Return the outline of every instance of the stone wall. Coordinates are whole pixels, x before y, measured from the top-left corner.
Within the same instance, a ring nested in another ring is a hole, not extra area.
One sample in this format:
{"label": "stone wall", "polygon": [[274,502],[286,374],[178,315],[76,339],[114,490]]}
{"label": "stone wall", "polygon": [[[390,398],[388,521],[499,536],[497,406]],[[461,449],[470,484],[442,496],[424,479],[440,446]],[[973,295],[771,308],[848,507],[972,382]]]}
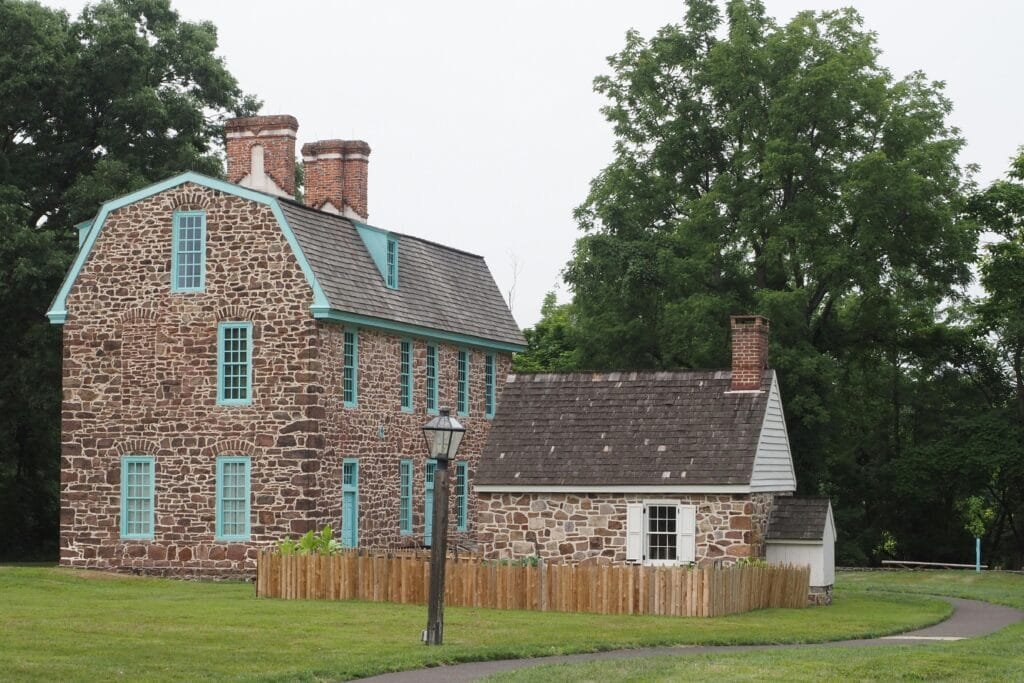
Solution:
{"label": "stone wall", "polygon": [[[306,475],[323,444],[319,423],[323,416],[317,328],[308,311],[311,290],[268,207],[188,183],[111,212],[68,299],[68,319],[64,326],[61,487],[61,563],[68,566],[211,574],[251,571],[256,547],[323,519],[317,504],[322,489],[319,477]],[[251,458],[251,545],[214,541],[216,456],[248,454]],[[217,326],[220,321],[253,322],[253,400],[250,406],[217,405]],[[121,455],[155,456],[155,532],[153,541],[121,541],[119,528]],[[170,292],[173,212],[199,209],[206,211],[207,250],[204,292]]]}
{"label": "stone wall", "polygon": [[[329,523],[340,530],[341,461],[349,456],[360,459],[360,545],[414,545],[423,541],[425,445],[419,428],[429,419],[424,406],[426,341],[414,340],[414,411],[401,412],[399,393],[399,337],[366,328],[359,330],[358,408],[344,408],[341,398],[341,327],[315,321],[308,312],[312,292],[271,211],[266,206],[193,185],[183,185],[111,212],[68,298],[64,342],[61,483],[61,564],[68,566],[178,574],[227,575],[252,572],[257,548]],[[215,540],[216,458],[222,454],[251,457],[250,543],[230,543]],[[217,326],[220,321],[253,322],[253,400],[250,406],[217,405]],[[120,459],[127,454],[155,457],[155,527],[152,541],[120,539]],[[205,210],[207,235],[205,288],[203,292],[171,293],[172,214],[177,210]],[[470,484],[491,423],[484,418],[484,352],[471,349],[471,415],[461,419],[469,431],[458,456],[471,462]],[[404,456],[415,462],[413,534],[398,534],[398,463]],[[456,404],[456,347],[439,343],[439,406]],[[509,354],[495,354],[499,395],[510,366]],[[476,531],[471,497],[469,537]]]}
{"label": "stone wall", "polygon": [[626,561],[626,504],[648,501],[667,501],[696,505],[696,556],[699,563],[719,561],[729,565],[740,558],[761,556],[763,525],[770,494],[740,495],[687,495],[679,496],[653,495],[517,494],[480,493],[478,505],[481,543],[485,556],[490,559],[510,559],[531,556],[577,562],[592,561],[621,563]]}
{"label": "stone wall", "polygon": [[[340,488],[342,460],[355,457],[359,463],[359,542],[361,546],[389,547],[419,546],[423,543],[425,510],[424,483],[426,452],[421,427],[434,416],[426,412],[426,341],[367,328],[358,329],[358,407],[345,408],[341,396],[343,326],[331,323],[321,325],[320,332],[324,350],[328,424],[338,426],[331,436],[324,463],[326,476],[338,493],[326,500],[328,518],[340,528],[341,512]],[[484,417],[485,351],[467,348],[470,353],[470,415],[457,418],[467,430],[456,459],[469,462],[470,495],[467,533],[455,533],[455,467],[450,465],[450,520],[453,530],[448,537],[454,542],[471,543],[476,533],[474,481],[477,464],[489,433],[491,421]],[[449,407],[455,416],[457,385],[457,346],[438,342],[438,407]],[[402,459],[413,461],[413,533],[399,534],[399,467]],[[400,342],[405,339],[413,343],[413,411],[401,411],[400,382]],[[512,362],[508,353],[495,353],[498,398]]]}

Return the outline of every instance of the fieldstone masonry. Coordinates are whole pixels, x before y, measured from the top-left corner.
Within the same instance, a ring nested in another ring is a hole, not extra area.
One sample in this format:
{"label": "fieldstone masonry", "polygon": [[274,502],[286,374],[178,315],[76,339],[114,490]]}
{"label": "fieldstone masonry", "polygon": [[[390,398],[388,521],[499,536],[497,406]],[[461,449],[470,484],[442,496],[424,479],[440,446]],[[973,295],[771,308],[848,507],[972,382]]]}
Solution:
{"label": "fieldstone masonry", "polygon": [[[346,456],[359,458],[359,545],[414,545],[422,541],[424,446],[419,428],[425,421],[425,340],[414,339],[414,411],[399,410],[399,337],[367,328],[359,330],[358,408],[344,408],[341,399],[341,325],[316,321],[310,314],[311,289],[268,206],[188,183],[111,212],[70,294],[64,326],[61,480],[61,564],[67,566],[204,576],[245,574],[254,570],[257,548],[329,523],[340,529],[341,463]],[[222,542],[215,540],[216,457],[243,454],[251,457],[250,543]],[[250,406],[217,405],[217,326],[222,320],[253,322],[253,400]],[[129,454],[155,457],[155,527],[152,541],[119,538],[121,458]],[[176,210],[201,210],[206,212],[207,246],[205,287],[203,292],[171,293],[172,216]],[[484,416],[484,351],[471,349],[471,413],[463,419],[469,431],[459,454],[471,462],[470,483],[491,423]],[[398,462],[405,456],[415,463],[413,535],[398,534]],[[439,397],[441,406],[455,406],[455,346],[439,344]],[[510,366],[509,354],[495,353],[499,393]]]}
{"label": "fieldstone masonry", "polygon": [[485,493],[480,495],[478,509],[480,536],[485,556],[490,559],[512,559],[535,556],[545,559],[575,562],[594,561],[605,563],[621,563],[626,561],[626,504],[650,500],[670,500],[696,505],[696,558],[701,565],[717,561],[730,565],[742,557],[763,557],[763,541],[766,521],[774,494],[665,496],[633,494],[618,496],[591,494],[505,494]]}

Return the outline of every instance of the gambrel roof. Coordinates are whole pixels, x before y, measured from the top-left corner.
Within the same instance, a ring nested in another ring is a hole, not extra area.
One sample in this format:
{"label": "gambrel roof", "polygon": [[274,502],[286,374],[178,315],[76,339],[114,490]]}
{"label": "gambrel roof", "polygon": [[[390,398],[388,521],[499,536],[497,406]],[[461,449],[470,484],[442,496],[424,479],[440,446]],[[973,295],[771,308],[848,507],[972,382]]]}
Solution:
{"label": "gambrel roof", "polygon": [[731,371],[632,372],[512,375],[505,387],[479,467],[476,484],[481,491],[588,491],[711,492],[794,491],[796,485],[777,383],[773,369],[764,371],[760,391],[731,391]]}
{"label": "gambrel roof", "polygon": [[[94,220],[80,224],[80,251],[47,314],[52,323],[62,324],[67,316],[66,299],[110,212],[177,186],[191,183],[267,205],[272,211],[312,290],[311,313],[316,318],[385,329],[395,332],[509,351],[525,349],[525,341],[482,257],[414,237],[393,233],[314,209],[289,200],[195,173],[190,171],[104,204]],[[378,242],[384,245],[389,238],[398,244],[398,288],[388,288],[371,251]]]}

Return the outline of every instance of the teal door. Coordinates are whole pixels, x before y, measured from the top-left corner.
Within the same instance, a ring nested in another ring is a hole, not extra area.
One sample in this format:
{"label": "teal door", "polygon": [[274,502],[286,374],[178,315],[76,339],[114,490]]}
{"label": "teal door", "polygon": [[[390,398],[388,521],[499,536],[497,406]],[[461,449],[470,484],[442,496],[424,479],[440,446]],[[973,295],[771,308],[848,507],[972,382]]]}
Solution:
{"label": "teal door", "polygon": [[356,547],[358,543],[358,462],[353,459],[346,459],[343,463],[342,486],[342,498],[341,543],[343,547]]}
{"label": "teal door", "polygon": [[425,511],[424,546],[431,546],[432,542],[433,510],[433,496],[436,461],[431,459],[426,462],[425,473],[425,488],[424,509]]}

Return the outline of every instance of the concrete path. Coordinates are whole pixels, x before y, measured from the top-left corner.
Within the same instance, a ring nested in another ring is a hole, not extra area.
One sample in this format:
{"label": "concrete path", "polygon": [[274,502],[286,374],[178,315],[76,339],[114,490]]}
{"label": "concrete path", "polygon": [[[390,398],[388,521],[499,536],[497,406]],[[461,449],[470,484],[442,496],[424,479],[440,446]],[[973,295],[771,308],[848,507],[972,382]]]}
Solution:
{"label": "concrete path", "polygon": [[930,627],[893,636],[812,644],[729,646],[682,646],[639,648],[580,654],[522,659],[488,661],[436,667],[381,675],[361,680],[379,683],[449,683],[473,681],[497,672],[548,664],[575,663],[588,661],[702,653],[738,652],[769,649],[820,647],[859,647],[885,645],[910,645],[957,640],[989,634],[1024,619],[1024,612],[1011,608],[978,601],[943,597],[955,607],[950,619]]}

